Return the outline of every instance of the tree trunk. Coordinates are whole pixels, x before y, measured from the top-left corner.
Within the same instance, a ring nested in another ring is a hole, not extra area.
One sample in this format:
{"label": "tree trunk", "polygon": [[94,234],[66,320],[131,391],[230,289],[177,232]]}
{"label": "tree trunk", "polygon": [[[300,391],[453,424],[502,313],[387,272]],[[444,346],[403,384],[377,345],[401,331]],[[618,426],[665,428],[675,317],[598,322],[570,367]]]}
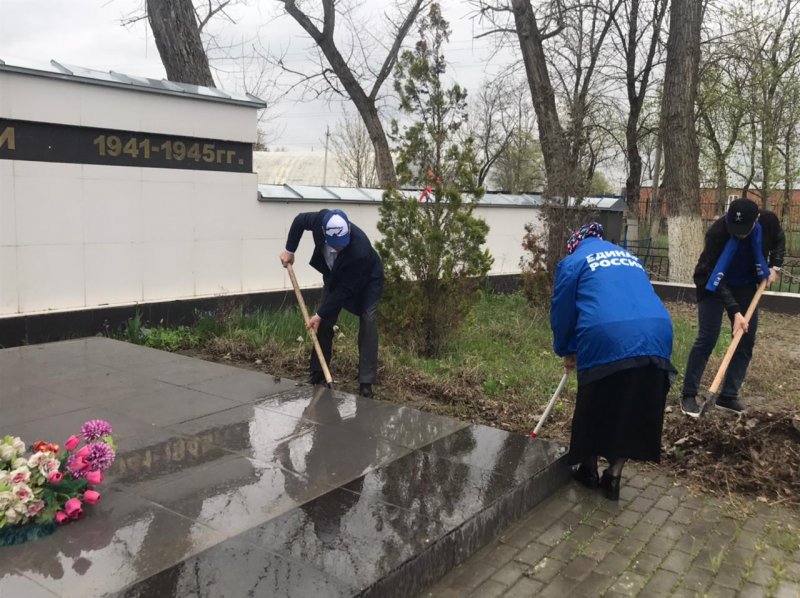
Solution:
{"label": "tree trunk", "polygon": [[664,117],[664,153],[665,168],[664,179],[664,193],[668,204],[669,226],[670,281],[690,282],[697,257],[702,250],[703,236],[699,197],[699,151],[695,123],[695,103],[697,91],[702,16],[703,10],[702,3],[697,0],[672,0],[662,110]]}
{"label": "tree trunk", "polygon": [[641,191],[642,161],[638,145],[638,125],[641,106],[640,102],[631,105],[627,123],[626,132],[627,157],[628,161],[628,176],[626,182],[626,199],[629,213],[643,221],[645,214],[639,214],[639,203]]}
{"label": "tree trunk", "polygon": [[716,165],[716,216],[721,216],[726,212],[728,191],[727,167],[725,159],[717,156]]}
{"label": "tree trunk", "polygon": [[560,124],[553,87],[550,80],[542,39],[531,4],[529,0],[512,0],[512,5],[518,39],[532,98],[532,102],[536,113],[541,147],[547,178],[546,196],[566,198],[570,195],[569,185],[572,173],[568,172],[568,163],[563,130]]}
{"label": "tree trunk", "polygon": [[202,86],[215,87],[209,66],[208,59],[200,36],[200,32],[193,6],[192,0],[146,0],[148,19],[160,57],[166,71],[168,80]]}
{"label": "tree trunk", "polygon": [[362,101],[353,96],[353,101],[366,127],[374,149],[376,173],[380,187],[385,188],[396,187],[396,179],[392,155],[384,129],[374,103],[366,101],[366,96]]}
{"label": "tree trunk", "polygon": [[657,144],[655,149],[654,168],[651,193],[649,215],[650,213],[650,225],[649,238],[654,240],[660,232],[661,224],[661,216],[660,179],[662,156],[662,149],[663,143],[662,137],[663,123],[657,135]]}

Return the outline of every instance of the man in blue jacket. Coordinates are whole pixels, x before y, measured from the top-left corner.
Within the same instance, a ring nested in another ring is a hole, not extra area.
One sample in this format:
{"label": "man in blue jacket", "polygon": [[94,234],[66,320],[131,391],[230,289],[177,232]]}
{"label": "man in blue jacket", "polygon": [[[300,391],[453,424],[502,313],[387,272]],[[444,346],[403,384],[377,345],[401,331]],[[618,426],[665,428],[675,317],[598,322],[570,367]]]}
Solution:
{"label": "man in blue jacket", "polygon": [[[582,227],[571,236],[567,248],[568,255],[558,265],[551,308],[551,325],[556,353],[563,358],[567,371],[577,368],[578,391],[572,425],[569,462],[580,467],[575,471],[575,478],[588,487],[601,487],[607,498],[618,499],[622,468],[628,459],[659,462],[664,409],[671,376],[675,371],[671,363],[673,334],[670,315],[656,294],[644,269],[636,257],[620,247],[604,240],[602,226],[596,222]],[[608,460],[609,467],[599,480],[597,470],[598,455]]]}
{"label": "man in blue jacket", "polygon": [[[316,331],[326,362],[330,365],[335,324],[342,308],[360,317],[358,344],[359,348],[359,375],[360,395],[370,398],[373,394],[372,386],[376,380],[378,347],[377,312],[378,302],[382,294],[384,277],[382,263],[365,233],[351,222],[343,211],[322,209],[318,212],[301,213],[296,216],[290,228],[285,249],[280,255],[281,265],[293,264],[296,251],[304,231],[311,231],[314,242],[314,250],[309,264],[323,275],[323,290],[321,303],[316,312],[306,323],[306,328]],[[311,350],[310,383],[318,384],[324,381],[321,365],[315,351]]]}
{"label": "man in blue jacket", "polygon": [[745,322],[744,316],[755,294],[759,281],[766,278],[768,287],[776,280],[784,260],[785,248],[785,236],[776,213],[760,209],[756,203],[746,198],[737,198],[731,202],[726,215],[716,220],[706,232],[704,248],[699,258],[694,274],[698,307],[698,334],[688,357],[682,392],[681,411],[693,419],[699,417],[700,411],[696,397],[706,365],[719,337],[724,313],[728,315],[734,332],[741,327],[743,334],[729,365],[716,406],[739,414],[744,408],[738,397],[753,353],[758,323],[758,309],[754,312],[749,322]]}

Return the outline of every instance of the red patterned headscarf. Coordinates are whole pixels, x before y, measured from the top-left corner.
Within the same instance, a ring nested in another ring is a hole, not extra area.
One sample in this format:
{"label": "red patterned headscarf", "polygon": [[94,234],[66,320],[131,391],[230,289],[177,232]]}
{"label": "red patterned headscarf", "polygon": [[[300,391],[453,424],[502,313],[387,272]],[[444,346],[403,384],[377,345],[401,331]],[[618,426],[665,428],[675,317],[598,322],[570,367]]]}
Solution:
{"label": "red patterned headscarf", "polygon": [[604,230],[601,224],[597,222],[593,222],[583,226],[572,234],[567,243],[567,253],[572,254],[578,246],[581,241],[587,237],[596,237],[602,239],[604,238]]}

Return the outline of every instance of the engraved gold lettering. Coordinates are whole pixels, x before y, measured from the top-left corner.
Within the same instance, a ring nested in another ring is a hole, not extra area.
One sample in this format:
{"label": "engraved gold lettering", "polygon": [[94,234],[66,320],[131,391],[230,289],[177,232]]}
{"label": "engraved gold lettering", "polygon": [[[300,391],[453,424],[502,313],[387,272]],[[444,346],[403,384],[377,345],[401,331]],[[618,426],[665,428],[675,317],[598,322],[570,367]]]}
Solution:
{"label": "engraved gold lettering", "polygon": [[136,139],[132,137],[124,146],[123,153],[127,154],[133,158],[137,158],[139,152],[137,144]]}
{"label": "engraved gold lettering", "polygon": [[142,151],[144,159],[150,159],[150,140],[146,138],[139,142],[139,149]]}
{"label": "engraved gold lettering", "polygon": [[107,151],[110,156],[117,157],[121,154],[122,150],[122,143],[120,137],[113,135],[111,135],[106,137],[107,145]]}
{"label": "engraved gold lettering", "polygon": [[93,140],[94,145],[98,145],[98,152],[100,156],[106,156],[106,144],[105,135],[100,135]]}
{"label": "engraved gold lettering", "polygon": [[11,126],[7,126],[0,134],[0,148],[6,146],[10,150],[16,150],[15,141],[15,128]]}

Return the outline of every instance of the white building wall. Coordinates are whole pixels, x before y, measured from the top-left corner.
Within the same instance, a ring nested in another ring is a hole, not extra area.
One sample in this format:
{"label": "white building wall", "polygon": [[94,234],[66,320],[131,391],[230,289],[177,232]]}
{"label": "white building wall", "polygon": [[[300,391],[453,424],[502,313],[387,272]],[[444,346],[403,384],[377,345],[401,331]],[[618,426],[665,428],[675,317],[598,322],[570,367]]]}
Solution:
{"label": "white building wall", "polygon": [[[292,220],[298,212],[330,208],[332,204],[301,202],[258,202],[256,174],[118,166],[40,162],[0,159],[0,317],[231,294],[271,291],[290,288],[291,284],[278,259]],[[252,108],[0,71],[0,118],[14,119],[254,143],[256,135],[256,110]],[[524,224],[538,217],[535,209],[483,207],[475,211],[490,224],[488,246],[495,259],[491,274],[518,273]],[[338,203],[374,242],[377,238],[378,205]],[[313,245],[309,234],[300,244],[296,272],[302,286],[319,286],[320,276],[307,265]]]}
{"label": "white building wall", "polygon": [[[0,317],[156,301],[267,289],[267,275],[251,267],[253,244],[265,236],[251,222],[264,214],[257,202],[257,179],[255,173],[243,173],[7,160],[0,160]],[[256,108],[0,71],[0,118],[254,143],[256,136]]]}

